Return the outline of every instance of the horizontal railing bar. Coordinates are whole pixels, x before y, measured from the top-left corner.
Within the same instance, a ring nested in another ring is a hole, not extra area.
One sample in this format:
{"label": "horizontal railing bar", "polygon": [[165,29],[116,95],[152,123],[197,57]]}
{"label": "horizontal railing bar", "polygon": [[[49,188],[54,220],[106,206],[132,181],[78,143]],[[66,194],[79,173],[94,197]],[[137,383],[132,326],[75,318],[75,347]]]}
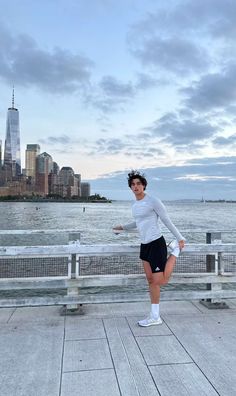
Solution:
{"label": "horizontal railing bar", "polygon": [[[119,287],[136,286],[138,287],[147,285],[144,274],[138,275],[105,275],[81,276],[76,279],[69,279],[64,277],[52,278],[34,278],[28,279],[24,278],[16,279],[0,279],[0,290],[13,290],[36,289],[56,289],[72,287],[79,287],[79,289],[90,287],[104,287],[108,286]],[[202,274],[201,276],[194,274],[186,276],[187,275],[174,274],[168,284],[205,284],[209,283],[213,284],[226,283],[236,283],[236,275],[229,276]]]}
{"label": "horizontal railing bar", "polygon": [[[147,292],[141,293],[120,293],[110,294],[112,293],[100,294],[80,295],[75,297],[69,296],[42,297],[12,298],[0,299],[0,305],[2,307],[36,306],[51,305],[61,305],[95,303],[104,303],[145,301],[149,301],[150,298]],[[214,298],[216,299],[223,298],[236,298],[236,290],[227,290],[221,291],[192,291],[191,292],[185,291],[162,291],[162,301],[167,300],[180,300],[187,299],[194,300]]]}
{"label": "horizontal railing bar", "polygon": [[77,232],[79,233],[83,231],[76,229],[41,229],[37,230],[33,229],[35,230],[0,230],[0,235],[20,235],[39,234],[54,234],[67,233],[71,232],[72,233]]}
{"label": "horizontal railing bar", "polygon": [[[60,233],[73,232],[78,232],[82,233],[86,231],[87,230],[82,229],[78,230],[79,229],[42,229],[34,230],[29,229],[25,230],[24,229],[21,229],[17,230],[0,230],[0,235],[22,235],[35,234],[39,234],[43,233],[48,234],[54,233],[56,234]],[[203,234],[210,233],[214,233],[218,232],[223,234],[226,233],[236,233],[236,229],[224,230],[226,229],[219,229],[215,230],[211,229],[203,229],[205,230],[197,229],[186,229],[182,228],[181,231],[182,233]],[[164,228],[163,231],[164,234],[172,234],[169,230]],[[132,229],[124,232],[129,233],[137,232],[137,230],[136,229]],[[100,228],[93,228],[93,231],[100,231]]]}
{"label": "horizontal railing bar", "polygon": [[[120,245],[116,244],[102,245],[82,245],[78,243],[74,243],[67,245],[60,245],[38,246],[10,246],[0,247],[0,257],[13,256],[49,255],[60,256],[64,254],[77,254],[81,256],[111,255],[128,255],[136,253],[139,253],[139,245]],[[185,255],[199,253],[205,254],[226,253],[236,253],[236,244],[228,243],[218,243],[216,244],[187,244],[181,254],[181,255]]]}

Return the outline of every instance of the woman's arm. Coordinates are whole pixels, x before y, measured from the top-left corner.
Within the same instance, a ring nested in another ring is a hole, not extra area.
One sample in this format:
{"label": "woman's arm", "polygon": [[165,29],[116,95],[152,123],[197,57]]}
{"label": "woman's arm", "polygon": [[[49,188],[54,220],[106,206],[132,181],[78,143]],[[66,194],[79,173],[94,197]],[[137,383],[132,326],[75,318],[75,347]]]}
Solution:
{"label": "woman's arm", "polygon": [[118,225],[113,227],[113,230],[127,230],[131,229],[136,228],[136,222],[130,222],[132,223],[128,223],[124,225]]}
{"label": "woman's arm", "polygon": [[186,240],[172,222],[163,203],[159,199],[151,197],[153,205],[153,207],[155,211],[159,216],[160,218],[163,223],[175,237],[179,242],[182,241]]}

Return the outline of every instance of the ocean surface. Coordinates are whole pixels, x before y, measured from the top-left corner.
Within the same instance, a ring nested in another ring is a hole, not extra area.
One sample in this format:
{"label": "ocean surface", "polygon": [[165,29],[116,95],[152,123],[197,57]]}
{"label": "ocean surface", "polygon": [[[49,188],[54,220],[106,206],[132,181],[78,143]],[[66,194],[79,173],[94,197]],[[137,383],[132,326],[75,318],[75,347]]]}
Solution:
{"label": "ocean surface", "polygon": [[[86,244],[102,244],[109,243],[130,244],[139,243],[139,238],[137,232],[124,232],[119,235],[115,235],[112,231],[113,226],[119,224],[123,224],[132,220],[131,211],[131,206],[132,202],[126,201],[115,201],[111,203],[85,203],[29,202],[0,202],[0,224],[1,226],[0,245],[13,244],[46,244],[63,243],[63,240],[58,242],[56,234],[58,230],[78,230],[81,234],[81,243]],[[222,241],[235,243],[236,233],[236,203],[217,202],[169,201],[164,203],[171,219],[176,226],[186,238],[189,243],[199,242],[204,244],[206,240],[206,232],[211,232],[222,231]],[[30,235],[19,236],[15,236],[12,242],[3,238],[4,230],[56,230],[45,242],[35,235],[36,240],[32,240]],[[173,238],[164,225],[162,227],[163,233],[167,240],[171,240]]]}

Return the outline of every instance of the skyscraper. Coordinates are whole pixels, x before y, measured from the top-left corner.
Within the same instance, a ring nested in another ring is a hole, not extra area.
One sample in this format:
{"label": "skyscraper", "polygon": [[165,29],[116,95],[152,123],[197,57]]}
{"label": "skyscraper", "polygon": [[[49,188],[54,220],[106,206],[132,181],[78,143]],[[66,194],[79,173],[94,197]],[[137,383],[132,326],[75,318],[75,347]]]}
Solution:
{"label": "skyscraper", "polygon": [[2,140],[0,140],[0,169],[2,165]]}
{"label": "skyscraper", "polygon": [[36,188],[38,193],[43,196],[47,195],[49,191],[48,177],[51,172],[52,172],[53,168],[53,160],[51,156],[45,152],[41,154],[39,154],[36,158]]}
{"label": "skyscraper", "polygon": [[18,110],[14,106],[14,89],[13,87],[12,102],[12,107],[8,108],[6,126],[6,134],[4,154],[4,167],[9,173],[13,178],[19,176],[21,173],[21,164],[20,141],[20,133],[19,118],[19,114]]}
{"label": "skyscraper", "polygon": [[25,153],[25,161],[26,175],[27,177],[31,177],[33,183],[36,179],[36,158],[40,153],[40,146],[37,144],[27,144],[26,150]]}

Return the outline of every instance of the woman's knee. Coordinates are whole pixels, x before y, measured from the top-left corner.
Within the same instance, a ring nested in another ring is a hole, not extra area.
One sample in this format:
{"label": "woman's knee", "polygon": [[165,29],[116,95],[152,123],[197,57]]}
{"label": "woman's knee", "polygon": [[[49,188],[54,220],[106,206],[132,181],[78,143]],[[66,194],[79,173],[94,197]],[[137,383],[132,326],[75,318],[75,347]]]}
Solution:
{"label": "woman's knee", "polygon": [[159,272],[161,273],[155,274],[153,277],[152,275],[152,279],[151,284],[154,286],[160,286],[165,284],[166,283],[163,273]]}
{"label": "woman's knee", "polygon": [[149,285],[153,284],[154,280],[152,275],[150,274],[151,275],[146,275],[146,278]]}

